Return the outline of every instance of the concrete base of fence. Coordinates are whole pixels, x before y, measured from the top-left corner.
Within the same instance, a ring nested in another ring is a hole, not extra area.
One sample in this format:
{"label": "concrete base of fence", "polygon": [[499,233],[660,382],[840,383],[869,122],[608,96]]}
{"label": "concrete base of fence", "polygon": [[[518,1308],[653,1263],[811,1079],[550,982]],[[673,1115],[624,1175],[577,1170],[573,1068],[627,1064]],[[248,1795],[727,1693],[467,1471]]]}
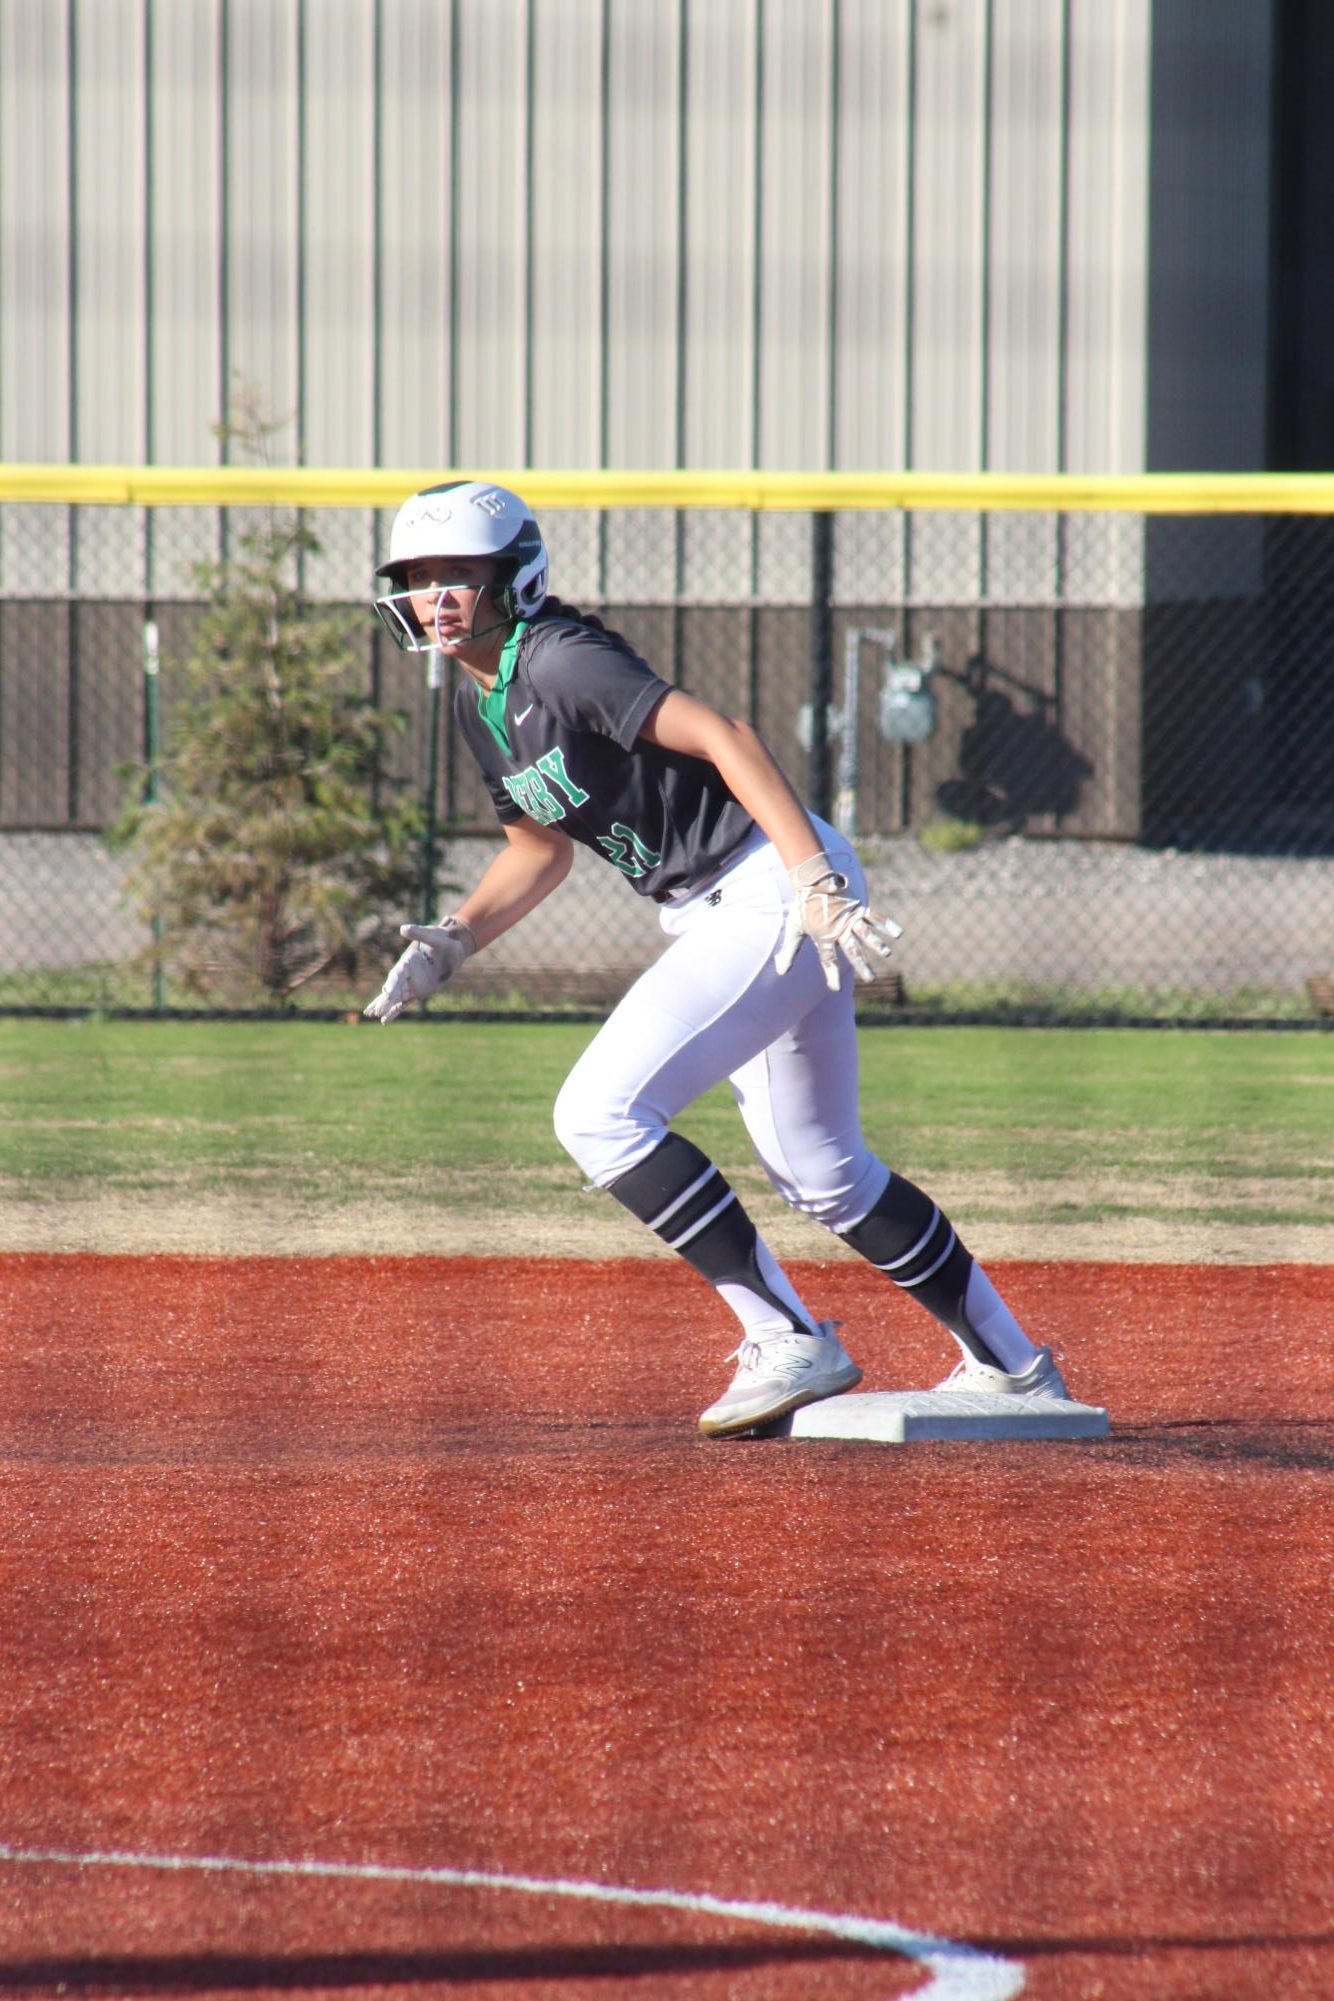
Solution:
{"label": "concrete base of fence", "polygon": [[[1139,995],[1193,996],[1211,1003],[1248,992],[1313,1018],[1334,1015],[1334,980],[1325,943],[1334,933],[1334,858],[1177,853],[1117,844],[1008,838],[959,854],[929,854],[911,837],[863,843],[874,907],[905,926],[889,977],[859,992],[859,1001],[880,1010],[912,1005],[922,994],[1002,989],[1040,996],[1056,1012],[1090,994],[1114,996],[1123,1012]],[[570,879],[551,900],[465,968],[454,990],[462,998],[609,1007],[665,947],[657,906],[610,879],[605,864],[580,849]],[[147,935],[121,893],[127,866],[93,834],[29,833],[0,836],[0,979],[48,976],[56,986],[64,969],[114,965],[144,950]],[[474,884],[500,846],[494,838],[450,841],[441,859],[442,905],[450,908]],[[1264,1018],[1265,1000],[1236,1011]]]}

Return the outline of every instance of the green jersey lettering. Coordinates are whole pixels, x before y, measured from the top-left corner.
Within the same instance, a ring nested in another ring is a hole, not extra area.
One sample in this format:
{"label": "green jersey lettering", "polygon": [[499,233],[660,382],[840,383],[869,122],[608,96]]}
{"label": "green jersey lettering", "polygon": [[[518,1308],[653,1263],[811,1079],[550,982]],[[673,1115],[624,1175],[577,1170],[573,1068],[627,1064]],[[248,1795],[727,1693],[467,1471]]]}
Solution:
{"label": "green jersey lettering", "polygon": [[565,794],[572,805],[577,807],[588,802],[590,796],[569,774],[565,765],[563,749],[558,746],[538,757],[537,765]]}
{"label": "green jersey lettering", "polygon": [[631,878],[639,878],[661,862],[661,855],[652,851],[631,828],[618,821],[614,823],[609,834],[597,837],[598,844],[605,849],[612,864]]}
{"label": "green jersey lettering", "polygon": [[565,806],[551,793],[537,769],[530,766],[518,774],[504,776],[503,783],[510,796],[525,814],[541,825],[548,825],[565,817]]}

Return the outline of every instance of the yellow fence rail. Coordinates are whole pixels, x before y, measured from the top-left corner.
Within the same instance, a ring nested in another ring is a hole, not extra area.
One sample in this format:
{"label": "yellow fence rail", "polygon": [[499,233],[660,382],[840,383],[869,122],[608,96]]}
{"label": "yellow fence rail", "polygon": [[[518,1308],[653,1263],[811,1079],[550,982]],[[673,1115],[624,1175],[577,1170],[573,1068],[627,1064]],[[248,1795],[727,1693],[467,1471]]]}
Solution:
{"label": "yellow fence rail", "polygon": [[[487,468],[484,476],[518,489],[538,509],[601,509],[700,508],[820,512],[866,510],[1121,512],[1154,515],[1267,514],[1334,515],[1334,474],[1161,473],[1117,475],[897,472],[598,471],[508,470]],[[264,506],[391,508],[410,492],[453,477],[477,477],[476,468],[452,472],[435,467],[366,469],[0,464],[0,502],[153,506]]]}

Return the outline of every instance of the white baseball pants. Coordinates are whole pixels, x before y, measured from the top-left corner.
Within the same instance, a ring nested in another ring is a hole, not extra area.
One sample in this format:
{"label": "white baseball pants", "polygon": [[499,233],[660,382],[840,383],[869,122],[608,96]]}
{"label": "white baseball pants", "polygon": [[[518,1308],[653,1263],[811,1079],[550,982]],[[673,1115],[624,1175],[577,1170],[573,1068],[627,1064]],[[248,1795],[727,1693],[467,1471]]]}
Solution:
{"label": "white baseball pants", "polygon": [[[604,1188],[653,1153],[682,1109],[727,1078],[757,1153],[773,1185],[789,1204],[835,1230],[847,1229],[865,1216],[889,1182],[889,1170],[864,1144],[860,1127],[853,974],[845,967],[838,992],[829,990],[813,944],[803,943],[790,970],[780,976],[773,966],[793,892],[787,871],[770,842],[758,835],[722,874],[663,909],[661,922],[673,944],[627,993],[572,1070],[557,1098],[554,1116],[558,1137],[591,1181]],[[860,864],[843,836],[817,821],[831,858],[862,896],[866,886]]]}

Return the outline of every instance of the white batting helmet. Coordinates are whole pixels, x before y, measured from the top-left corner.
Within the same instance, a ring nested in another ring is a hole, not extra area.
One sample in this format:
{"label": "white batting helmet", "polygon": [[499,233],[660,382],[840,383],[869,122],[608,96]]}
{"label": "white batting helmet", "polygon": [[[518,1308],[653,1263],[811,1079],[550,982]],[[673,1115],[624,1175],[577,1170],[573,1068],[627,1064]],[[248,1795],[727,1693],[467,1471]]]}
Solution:
{"label": "white batting helmet", "polygon": [[433,632],[424,631],[412,610],[406,586],[408,564],[424,558],[486,558],[500,561],[494,592],[507,621],[533,617],[547,596],[548,556],[538,523],[523,499],[506,488],[480,481],[455,481],[422,490],[402,504],[393,523],[389,558],[376,572],[391,584],[391,591],[375,600],[375,608],[401,648],[427,651],[439,644]]}

